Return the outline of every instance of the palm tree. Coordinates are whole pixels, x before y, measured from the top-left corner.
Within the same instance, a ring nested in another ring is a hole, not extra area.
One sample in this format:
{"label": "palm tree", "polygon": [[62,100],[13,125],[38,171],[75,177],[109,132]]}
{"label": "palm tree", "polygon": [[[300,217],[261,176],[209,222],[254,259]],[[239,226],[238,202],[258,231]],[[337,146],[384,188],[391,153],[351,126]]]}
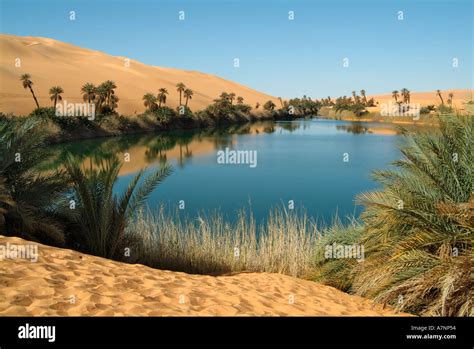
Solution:
{"label": "palm tree", "polygon": [[183,83],[182,84],[181,82],[176,85],[177,89],[177,90],[179,93],[179,105],[182,105],[182,93],[185,91],[186,87]]}
{"label": "palm tree", "polygon": [[438,89],[436,92],[437,92],[437,96],[440,98],[442,106],[443,104],[444,106],[444,100],[441,94],[441,90]]}
{"label": "palm tree", "polygon": [[111,109],[113,109],[111,106],[111,96],[115,94],[115,88],[117,88],[116,84],[113,81],[109,80],[108,80],[101,84],[101,85],[106,95],[106,99],[105,101],[107,106],[111,107]]}
{"label": "palm tree", "polygon": [[356,94],[356,91],[352,91],[352,95],[355,103],[357,103],[358,98]]}
{"label": "palm tree", "polygon": [[272,111],[275,109],[276,105],[270,100],[266,102],[263,107],[265,109],[263,110]]}
{"label": "palm tree", "polygon": [[72,155],[68,154],[65,165],[68,174],[72,183],[72,194],[76,203],[76,209],[72,211],[70,219],[73,223],[75,234],[74,238],[82,250],[92,254],[108,258],[120,258],[120,248],[124,248],[126,240],[125,231],[135,214],[144,204],[147,198],[157,185],[170,175],[172,167],[165,165],[143,180],[142,184],[138,185],[144,173],[143,169],[132,179],[126,191],[120,197],[113,192],[122,164],[116,157],[105,160],[95,159],[93,164],[92,159],[89,167],[83,166]]}
{"label": "palm tree", "polygon": [[278,97],[278,98],[280,102],[282,110],[284,107],[283,101],[281,97]]}
{"label": "palm tree", "polygon": [[400,90],[402,91],[400,91],[403,98],[403,102],[406,103],[407,103],[408,99],[409,99],[408,97],[409,93],[408,89],[404,88],[402,89]]}
{"label": "palm tree", "polygon": [[156,109],[157,105],[158,98],[154,95],[151,93],[146,93],[143,97],[144,105],[147,109],[148,111],[152,111]]}
{"label": "palm tree", "polygon": [[232,92],[232,93],[229,94],[228,97],[230,101],[231,106],[233,103],[234,98],[235,100],[236,94]]}
{"label": "palm tree", "polygon": [[194,92],[190,89],[189,88],[185,89],[183,93],[186,100],[185,103],[186,108],[188,105],[188,100],[191,99],[192,99],[193,93]]}
{"label": "palm tree", "polygon": [[159,106],[161,109],[162,102],[165,106],[166,104],[166,102],[167,96],[165,96],[169,94],[166,88],[160,88],[159,91],[157,98],[158,97]]}
{"label": "palm tree", "polygon": [[33,83],[31,80],[31,76],[28,74],[23,74],[20,79],[24,88],[29,88],[30,91],[33,97],[36,104],[37,108],[39,108],[39,104],[36,97],[34,92],[32,88]]}
{"label": "palm tree", "polygon": [[95,93],[97,97],[96,106],[96,110],[100,111],[105,101],[106,103],[107,98],[107,94],[108,94],[106,86],[104,84],[100,84],[95,90]]}
{"label": "palm tree", "polygon": [[453,93],[449,93],[448,97],[449,95],[448,103],[450,106],[451,109],[452,107],[453,99],[454,95]]}
{"label": "palm tree", "polygon": [[229,99],[229,94],[225,92],[222,92],[220,96],[218,97],[223,101],[228,101]]}
{"label": "palm tree", "polygon": [[361,96],[363,97],[363,101],[364,105],[367,105],[366,91],[363,89],[360,91]]}
{"label": "palm tree", "polygon": [[[359,195],[358,202],[366,206],[362,216],[365,226],[361,242],[365,247],[365,261],[357,265],[354,271],[355,279],[353,287],[358,294],[371,297],[377,301],[395,304],[401,310],[429,315],[448,316],[474,316],[474,307],[472,300],[472,259],[474,255],[473,185],[472,181],[474,170],[472,159],[472,120],[468,117],[458,116],[439,119],[440,127],[436,132],[412,134],[405,130],[406,141],[401,149],[404,159],[394,162],[397,169],[374,172],[374,178],[384,186],[382,190]],[[403,295],[403,302],[396,302]]]}
{"label": "palm tree", "polygon": [[394,98],[396,103],[398,102],[399,92],[398,90],[394,90],[392,93],[392,97]]}
{"label": "palm tree", "polygon": [[61,94],[65,92],[63,90],[61,87],[57,86],[56,86],[54,87],[53,87],[49,90],[50,98],[53,102],[54,100],[54,106],[53,104],[54,109],[56,109],[56,105],[58,100],[62,101],[62,97]]}
{"label": "palm tree", "polygon": [[237,99],[237,104],[239,104],[239,105],[243,104],[244,100],[244,98],[240,96],[238,96]]}
{"label": "palm tree", "polygon": [[[65,241],[62,226],[57,219],[57,209],[63,206],[64,200],[67,196],[67,184],[62,170],[38,171],[39,166],[51,156],[45,141],[47,135],[43,123],[37,119],[29,118],[21,122],[0,122],[0,232],[4,235],[21,237],[25,239],[63,247]],[[19,153],[22,161],[16,161],[16,157]]]}
{"label": "palm tree", "polygon": [[95,100],[96,96],[96,88],[94,84],[90,83],[86,83],[81,87],[81,91],[83,94],[83,100],[88,102],[88,104]]}
{"label": "palm tree", "polygon": [[113,94],[110,97],[109,103],[109,107],[112,111],[118,107],[118,105],[119,97],[117,95]]}

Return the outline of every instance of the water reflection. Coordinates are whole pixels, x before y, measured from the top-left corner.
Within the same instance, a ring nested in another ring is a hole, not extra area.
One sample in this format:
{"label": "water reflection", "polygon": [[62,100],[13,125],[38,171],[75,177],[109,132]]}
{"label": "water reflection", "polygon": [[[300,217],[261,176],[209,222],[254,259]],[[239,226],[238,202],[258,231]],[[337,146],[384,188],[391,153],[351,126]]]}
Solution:
{"label": "water reflection", "polygon": [[339,130],[345,131],[349,133],[356,134],[365,134],[386,135],[396,135],[401,133],[395,126],[389,127],[385,125],[372,125],[358,122],[354,122],[346,125],[336,125],[336,129]]}
{"label": "water reflection", "polygon": [[126,154],[130,161],[124,161],[119,175],[123,176],[140,170],[151,165],[175,161],[178,167],[183,168],[189,160],[196,156],[209,154],[226,147],[233,147],[237,142],[237,137],[243,135],[252,135],[256,136],[273,133],[279,128],[292,132],[299,127],[299,123],[286,123],[276,126],[272,121],[247,124],[234,125],[205,130],[198,130],[176,131],[157,134],[135,135],[105,139],[86,140],[53,146],[50,160],[43,165],[43,170],[60,167],[64,162],[67,153],[71,153],[80,161],[89,163],[91,158],[96,157],[106,159],[115,155],[124,160]]}

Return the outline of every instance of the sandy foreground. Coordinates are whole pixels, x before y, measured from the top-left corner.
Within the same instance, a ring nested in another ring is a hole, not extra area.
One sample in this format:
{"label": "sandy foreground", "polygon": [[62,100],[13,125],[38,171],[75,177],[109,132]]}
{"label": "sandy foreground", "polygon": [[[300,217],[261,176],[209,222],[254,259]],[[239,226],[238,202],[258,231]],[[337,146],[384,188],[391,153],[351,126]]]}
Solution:
{"label": "sandy foreground", "polygon": [[85,316],[89,315],[108,316],[200,316],[268,315],[363,316],[390,316],[399,315],[364,298],[349,295],[331,287],[308,281],[272,273],[242,273],[230,276],[214,277],[159,270],[140,265],[125,264],[69,250],[56,248],[34,243],[18,238],[0,236],[0,246],[38,245],[38,259],[36,263],[26,259],[14,259],[4,258],[0,262],[0,315],[21,316]]}
{"label": "sandy foreground", "polygon": [[[176,89],[176,84],[182,82],[195,92],[188,106],[194,111],[203,109],[210,104],[223,92],[232,92],[244,98],[244,102],[254,107],[257,102],[262,105],[270,99],[276,104],[281,105],[277,98],[214,75],[191,71],[147,65],[128,57],[113,56],[105,53],[68,44],[57,40],[46,38],[0,34],[0,111],[5,113],[28,114],[35,108],[34,101],[29,90],[22,87],[20,76],[25,73],[29,73],[34,84],[33,88],[41,106],[53,106],[48,94],[51,86],[60,86],[64,89],[63,99],[71,103],[82,103],[81,85],[89,82],[97,85],[107,80],[113,80],[117,86],[116,93],[119,99],[117,112],[128,115],[138,114],[146,111],[142,98],[145,93],[157,94],[160,88],[166,88],[168,92],[167,105],[175,108],[179,103],[179,95]],[[232,59],[227,63],[233,68]]]}

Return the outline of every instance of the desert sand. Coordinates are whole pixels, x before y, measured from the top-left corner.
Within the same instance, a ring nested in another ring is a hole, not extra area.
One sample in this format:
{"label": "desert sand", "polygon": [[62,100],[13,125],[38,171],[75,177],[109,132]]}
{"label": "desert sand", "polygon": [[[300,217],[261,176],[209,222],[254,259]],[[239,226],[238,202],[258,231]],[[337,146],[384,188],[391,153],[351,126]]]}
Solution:
{"label": "desert sand", "polygon": [[[145,109],[142,98],[145,93],[157,94],[159,88],[167,88],[169,95],[166,104],[175,107],[179,102],[179,95],[176,90],[176,84],[182,82],[189,88],[193,90],[194,94],[188,105],[194,111],[205,108],[224,91],[244,97],[244,102],[254,106],[258,101],[262,106],[268,99],[279,105],[278,99],[234,82],[229,81],[216,76],[195,71],[188,71],[147,65],[129,58],[112,56],[105,53],[72,45],[48,38],[19,36],[0,34],[0,111],[20,115],[30,113],[36,106],[29,90],[23,88],[19,79],[22,74],[29,73],[34,84],[33,88],[41,106],[53,106],[47,92],[53,86],[61,86],[64,91],[63,98],[72,103],[82,102],[80,90],[82,85],[87,82],[98,84],[106,80],[113,80],[118,87],[116,91],[119,101],[118,112],[127,115],[142,113]],[[22,65],[16,68],[17,57]]]}
{"label": "desert sand", "polygon": [[[444,102],[446,105],[449,98],[449,94],[452,93],[453,95],[453,107],[460,109],[465,108],[465,103],[469,101],[473,100],[474,96],[473,90],[465,89],[451,89],[447,90],[441,90],[441,94],[444,100]],[[441,101],[437,94],[435,90],[431,91],[421,92],[410,92],[410,103],[418,103],[422,106],[433,105],[437,106],[441,104]],[[374,110],[378,110],[383,103],[396,103],[391,93],[390,94],[376,95],[368,96],[368,98],[374,98],[375,101],[380,103]],[[402,97],[398,97],[399,102]]]}
{"label": "desert sand", "polygon": [[[266,273],[243,273],[220,277],[196,275],[154,269],[141,265],[126,264],[84,254],[75,251],[38,244],[38,262],[22,259],[3,259],[0,263],[0,315],[27,316],[77,316],[84,315],[113,316],[213,316],[242,316],[249,315],[272,316],[286,315],[345,316],[388,316],[401,315],[361,297],[348,295],[334,288],[316,283],[283,275]],[[0,236],[0,245],[33,243],[17,238]]]}

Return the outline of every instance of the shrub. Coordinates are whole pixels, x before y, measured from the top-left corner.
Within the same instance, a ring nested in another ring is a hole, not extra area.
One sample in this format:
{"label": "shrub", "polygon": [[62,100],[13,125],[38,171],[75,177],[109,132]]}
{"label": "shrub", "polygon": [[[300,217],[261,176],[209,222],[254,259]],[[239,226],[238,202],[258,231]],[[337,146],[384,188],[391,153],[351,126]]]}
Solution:
{"label": "shrub", "polygon": [[335,245],[348,246],[360,245],[363,230],[363,226],[358,223],[353,219],[348,226],[344,226],[338,221],[334,222],[332,226],[324,229],[322,233],[322,237],[317,241],[316,248],[314,270],[311,276],[312,280],[332,286],[347,292],[351,290],[355,275],[354,269],[360,261],[355,258],[335,258],[326,256],[327,248]]}
{"label": "shrub", "polygon": [[153,111],[153,113],[156,117],[159,122],[167,122],[171,120],[175,117],[177,116],[177,115],[176,111],[168,107],[164,106],[165,107],[161,107]]}
{"label": "shrub", "polygon": [[404,130],[407,142],[401,149],[404,158],[394,163],[398,170],[377,171],[374,175],[376,180],[383,185],[383,190],[360,195],[359,200],[366,208],[362,215],[365,226],[362,239],[369,257],[357,267],[354,288],[359,295],[372,297],[377,301],[394,304],[398,309],[426,315],[457,316],[474,315],[472,292],[474,282],[472,278],[474,230],[473,204],[472,117],[453,117],[441,118],[439,132],[431,133],[409,134]]}
{"label": "shrub", "polygon": [[[37,118],[27,118],[6,123],[0,123],[0,230],[3,234],[17,236],[27,239],[59,246],[64,245],[64,238],[62,230],[62,225],[57,218],[57,208],[61,206],[67,186],[62,170],[57,170],[46,172],[40,172],[37,168],[50,155],[44,143],[45,137],[43,130],[43,122]],[[15,161],[19,154],[21,161]]]}
{"label": "shrub", "polygon": [[252,215],[242,211],[233,225],[225,221],[222,215],[216,213],[209,215],[201,215],[196,222],[174,215],[166,214],[162,207],[155,215],[148,212],[139,214],[134,222],[127,230],[128,239],[135,242],[134,250],[137,256],[132,262],[143,263],[155,268],[202,274],[219,274],[245,271],[282,273],[294,276],[305,276],[309,274],[314,258],[314,244],[317,233],[315,226],[310,223],[305,214],[300,215],[282,210],[273,210],[265,224],[258,229]]}
{"label": "shrub", "polygon": [[76,208],[71,210],[69,219],[72,223],[71,227],[73,232],[72,240],[79,245],[81,250],[96,255],[109,258],[119,258],[121,249],[125,240],[124,232],[136,211],[142,206],[152,190],[172,172],[170,166],[164,166],[150,175],[139,186],[138,184],[145,170],[140,171],[131,181],[125,193],[120,196],[113,193],[113,188],[122,165],[118,159],[114,157],[106,160],[95,159],[95,163],[91,163],[89,167],[81,166],[79,161],[70,155],[68,155],[65,165],[73,189],[72,198],[76,203]]}

